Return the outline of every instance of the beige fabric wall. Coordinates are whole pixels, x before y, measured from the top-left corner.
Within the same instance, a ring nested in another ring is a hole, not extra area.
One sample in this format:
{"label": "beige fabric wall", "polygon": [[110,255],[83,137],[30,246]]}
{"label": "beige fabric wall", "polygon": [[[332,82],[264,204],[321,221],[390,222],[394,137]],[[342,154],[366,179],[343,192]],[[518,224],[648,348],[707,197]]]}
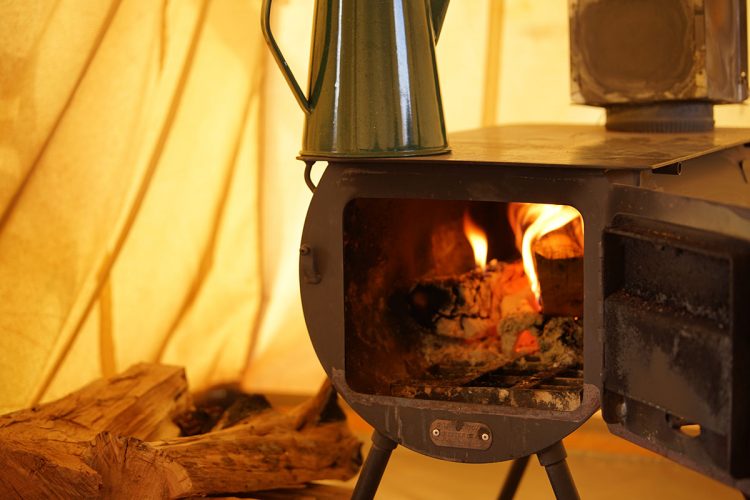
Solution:
{"label": "beige fabric wall", "polygon": [[[282,392],[313,391],[324,375],[308,341],[299,301],[297,259],[300,234],[310,195],[302,179],[302,164],[294,159],[299,149],[303,116],[263,43],[258,26],[260,0],[4,0],[0,2],[0,412],[58,396],[98,376],[110,374],[140,360],[185,364],[193,387],[240,378],[249,389]],[[451,3],[437,52],[448,131],[506,122],[603,122],[601,110],[568,104],[567,2],[563,0],[464,0]],[[300,81],[306,81],[313,0],[275,0],[273,22],[277,38]],[[748,106],[728,106],[717,109],[718,124],[750,126]]]}
{"label": "beige fabric wall", "polygon": [[242,372],[260,300],[259,261],[258,181],[260,89],[265,48],[256,23],[259,0],[183,0],[177,1],[129,0],[5,1],[0,6],[0,412],[58,396],[101,374],[110,374],[140,360],[159,360],[187,365],[189,377],[199,383],[238,377]]}

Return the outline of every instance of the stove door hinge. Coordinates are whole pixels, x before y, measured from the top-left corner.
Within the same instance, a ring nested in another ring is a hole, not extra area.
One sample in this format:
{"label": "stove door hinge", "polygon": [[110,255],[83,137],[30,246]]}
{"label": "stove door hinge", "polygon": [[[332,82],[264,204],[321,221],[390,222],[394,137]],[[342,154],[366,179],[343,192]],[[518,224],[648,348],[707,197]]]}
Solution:
{"label": "stove door hinge", "polygon": [[305,283],[310,284],[317,284],[321,282],[322,277],[318,271],[313,250],[309,245],[303,244],[300,248],[300,267]]}

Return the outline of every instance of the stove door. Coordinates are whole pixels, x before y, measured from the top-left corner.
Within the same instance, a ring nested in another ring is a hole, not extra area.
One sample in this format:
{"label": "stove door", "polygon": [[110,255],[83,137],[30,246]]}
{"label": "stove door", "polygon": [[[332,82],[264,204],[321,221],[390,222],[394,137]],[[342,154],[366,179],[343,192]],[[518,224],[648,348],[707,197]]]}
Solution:
{"label": "stove door", "polygon": [[612,432],[633,442],[742,489],[750,489],[750,357],[750,206],[750,190],[742,205],[729,205],[656,190],[619,186],[613,192],[610,223],[602,235],[603,265],[604,363],[602,373],[602,413]]}

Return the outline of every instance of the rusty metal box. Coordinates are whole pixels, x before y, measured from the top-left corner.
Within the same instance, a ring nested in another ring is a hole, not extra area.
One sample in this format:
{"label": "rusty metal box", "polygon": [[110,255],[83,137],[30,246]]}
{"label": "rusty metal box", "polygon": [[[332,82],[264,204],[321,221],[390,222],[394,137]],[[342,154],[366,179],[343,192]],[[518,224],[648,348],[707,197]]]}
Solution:
{"label": "rusty metal box", "polygon": [[739,103],[748,97],[747,66],[746,0],[569,0],[571,59],[571,95],[574,102],[602,106],[633,103],[677,101],[707,101],[717,103]]}

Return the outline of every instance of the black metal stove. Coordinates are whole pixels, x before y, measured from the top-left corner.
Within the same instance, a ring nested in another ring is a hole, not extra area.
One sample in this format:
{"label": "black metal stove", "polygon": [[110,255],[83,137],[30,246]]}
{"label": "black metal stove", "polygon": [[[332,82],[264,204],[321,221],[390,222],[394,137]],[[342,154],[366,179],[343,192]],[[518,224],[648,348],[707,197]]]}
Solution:
{"label": "black metal stove", "polygon": [[[490,462],[521,458],[538,452],[560,497],[575,493],[564,471],[564,451],[558,443],[590,417],[600,406],[612,432],[750,494],[750,257],[750,129],[720,129],[705,133],[642,135],[582,126],[520,126],[490,128],[453,135],[451,155],[404,159],[352,160],[330,159],[311,202],[303,234],[300,273],[303,307],[313,346],[334,385],[350,406],[376,429],[375,446],[361,479],[376,485],[394,443],[433,457],[462,462]],[[418,275],[423,238],[454,205],[504,206],[508,201],[573,205],[584,219],[584,362],[581,372],[510,371],[472,387],[398,386],[415,358],[388,303],[400,280]],[[368,283],[368,268],[385,265],[391,271],[381,283]],[[564,403],[549,403],[550,394],[565,394]],[[372,494],[360,488],[357,495]]]}

